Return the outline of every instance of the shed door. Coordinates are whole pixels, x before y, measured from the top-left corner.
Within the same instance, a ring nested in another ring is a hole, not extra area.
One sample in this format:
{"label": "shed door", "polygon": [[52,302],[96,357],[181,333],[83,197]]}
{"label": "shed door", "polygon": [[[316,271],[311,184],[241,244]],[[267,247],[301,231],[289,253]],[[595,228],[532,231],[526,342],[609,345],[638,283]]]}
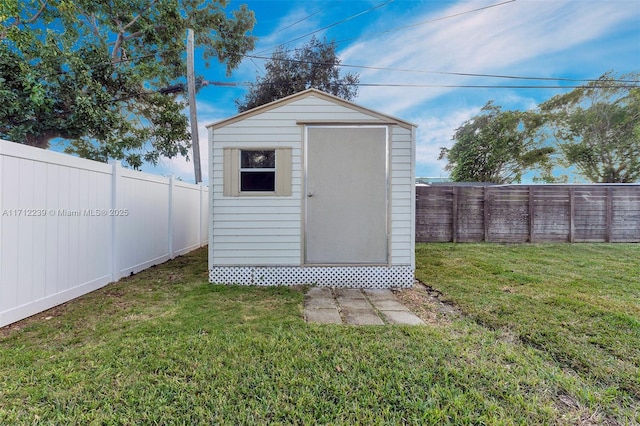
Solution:
{"label": "shed door", "polygon": [[306,160],[305,263],[312,264],[387,264],[387,127],[307,127]]}

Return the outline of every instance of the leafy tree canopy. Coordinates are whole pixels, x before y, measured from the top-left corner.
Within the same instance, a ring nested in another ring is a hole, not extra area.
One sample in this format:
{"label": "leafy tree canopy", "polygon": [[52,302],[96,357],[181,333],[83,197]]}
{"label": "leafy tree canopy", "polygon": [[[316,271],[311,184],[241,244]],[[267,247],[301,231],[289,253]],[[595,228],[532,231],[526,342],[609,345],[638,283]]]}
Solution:
{"label": "leafy tree canopy", "polygon": [[536,129],[538,122],[537,115],[515,111],[503,111],[500,106],[495,105],[490,101],[482,109],[480,114],[462,124],[456,131],[453,137],[454,143],[451,148],[441,148],[440,159],[448,159],[446,169],[450,171],[452,180],[459,182],[488,182],[500,184],[519,182],[523,174],[537,167],[550,171],[550,156],[555,151],[552,147],[539,146],[531,129]]}
{"label": "leafy tree canopy", "polygon": [[228,74],[241,62],[242,55],[254,47],[254,38],[250,34],[255,21],[253,13],[243,6],[229,15],[225,11],[227,0],[1,0],[0,6],[0,137],[46,149],[54,137],[68,140],[68,152],[96,160],[123,159],[135,169],[145,161],[156,163],[160,156],[188,155],[190,141],[184,109],[184,102],[164,89],[183,80],[186,73],[185,56],[185,36],[187,27],[194,30],[196,47],[200,48],[207,63],[213,58],[226,64]]}
{"label": "leafy tree canopy", "polygon": [[566,94],[556,96],[541,105],[541,111],[544,116],[543,124],[550,127],[568,164],[574,164],[582,175],[593,182],[610,183],[634,182],[640,180],[640,90],[638,86],[639,74],[635,73],[616,77],[612,72],[603,74],[597,81],[591,82]]}
{"label": "leafy tree canopy", "polygon": [[266,72],[263,77],[258,76],[256,83],[253,83],[244,99],[236,101],[239,113],[299,92],[311,88],[315,88],[347,100],[353,100],[357,95],[359,78],[358,74],[350,73],[340,76],[340,60],[336,54],[336,45],[334,41],[329,42],[321,41],[314,37],[305,45],[292,51],[288,51],[281,47],[275,50],[271,58],[265,65]]}

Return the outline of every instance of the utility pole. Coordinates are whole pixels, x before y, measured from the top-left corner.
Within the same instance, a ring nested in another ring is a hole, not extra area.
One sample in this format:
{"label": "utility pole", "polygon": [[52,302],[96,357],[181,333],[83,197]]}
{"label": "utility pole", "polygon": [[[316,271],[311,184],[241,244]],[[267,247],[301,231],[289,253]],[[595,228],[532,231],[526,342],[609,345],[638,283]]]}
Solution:
{"label": "utility pole", "polygon": [[198,132],[196,106],[194,60],[194,34],[192,29],[187,29],[187,88],[190,113],[190,121],[192,142],[195,182],[197,184],[202,182],[201,171],[200,150]]}

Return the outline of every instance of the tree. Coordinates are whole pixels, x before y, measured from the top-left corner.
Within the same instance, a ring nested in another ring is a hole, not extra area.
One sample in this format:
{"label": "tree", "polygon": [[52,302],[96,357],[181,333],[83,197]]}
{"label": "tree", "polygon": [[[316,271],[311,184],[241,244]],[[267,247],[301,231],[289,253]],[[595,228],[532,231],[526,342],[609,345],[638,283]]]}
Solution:
{"label": "tree", "polygon": [[251,84],[249,91],[243,100],[235,100],[239,113],[310,88],[315,88],[348,100],[353,100],[357,95],[359,78],[357,74],[348,73],[341,77],[339,68],[340,60],[336,55],[336,45],[333,40],[329,43],[321,41],[314,37],[308,43],[292,52],[286,50],[282,47],[276,49],[271,58],[265,65],[266,73],[264,77],[257,77],[256,83]]}
{"label": "tree", "polygon": [[96,160],[123,159],[136,169],[145,161],[156,163],[160,156],[188,155],[190,144],[184,101],[166,88],[179,86],[186,73],[184,40],[187,28],[192,28],[196,35],[196,45],[200,48],[207,63],[214,57],[226,65],[228,74],[241,62],[242,55],[254,47],[254,38],[249,34],[255,22],[253,13],[243,6],[228,16],[223,7],[226,1],[174,0],[2,0],[0,6],[0,137],[47,149],[54,138],[66,140],[66,151]]}
{"label": "tree", "polygon": [[504,111],[490,100],[482,109],[480,114],[465,122],[457,129],[452,139],[455,141],[451,148],[441,148],[439,159],[448,159],[446,170],[450,171],[452,180],[459,182],[490,182],[499,184],[519,182],[523,174],[538,167],[548,176],[551,170],[550,156],[554,152],[554,148],[539,145],[535,136],[529,129],[536,129],[538,116],[532,113],[525,113],[517,111]]}
{"label": "tree", "polygon": [[605,73],[597,80],[589,83],[566,94],[556,96],[541,105],[541,110],[544,115],[544,125],[551,127],[560,149],[568,163],[575,165],[580,174],[593,182],[610,183],[634,182],[640,180],[640,89],[637,85],[640,76],[636,73],[618,78],[611,73]]}

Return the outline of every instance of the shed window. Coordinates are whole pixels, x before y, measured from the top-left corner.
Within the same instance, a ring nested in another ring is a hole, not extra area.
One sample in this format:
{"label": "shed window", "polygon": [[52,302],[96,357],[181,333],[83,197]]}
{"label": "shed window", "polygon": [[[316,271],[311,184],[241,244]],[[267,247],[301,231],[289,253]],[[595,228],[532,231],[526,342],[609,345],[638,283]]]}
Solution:
{"label": "shed window", "polygon": [[230,196],[290,196],[292,183],[292,148],[287,148],[249,149],[224,147],[223,180],[223,196]]}
{"label": "shed window", "polygon": [[260,191],[275,192],[276,168],[276,150],[240,150],[240,191],[245,192]]}

